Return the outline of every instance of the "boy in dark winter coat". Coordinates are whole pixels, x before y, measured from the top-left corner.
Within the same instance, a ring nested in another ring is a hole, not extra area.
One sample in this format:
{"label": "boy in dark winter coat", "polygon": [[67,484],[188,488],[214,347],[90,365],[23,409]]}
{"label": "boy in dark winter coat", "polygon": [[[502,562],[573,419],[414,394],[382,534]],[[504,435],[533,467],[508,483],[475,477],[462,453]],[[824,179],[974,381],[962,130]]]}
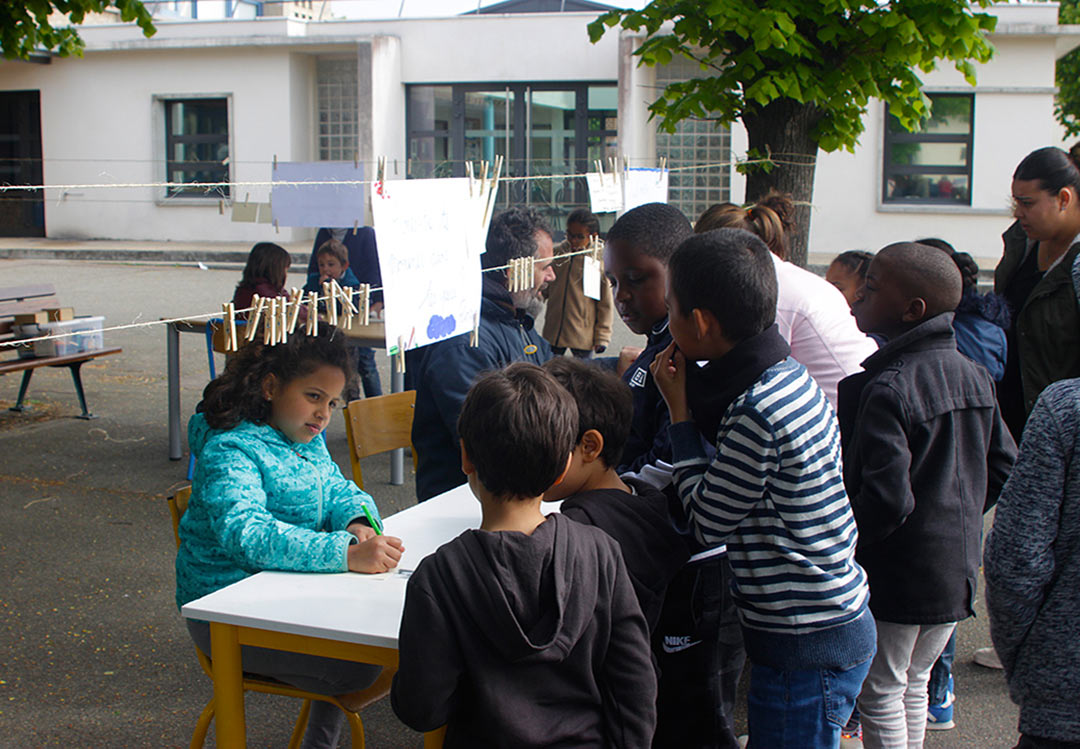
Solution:
{"label": "boy in dark winter coat", "polygon": [[983,514],[994,503],[1015,457],[1015,446],[1000,415],[989,373],[957,351],[951,318],[961,296],[961,275],[952,260],[939,250],[922,244],[906,243],[888,246],[875,255],[852,309],[861,331],[886,337],[886,344],[862,364],[866,371],[841,381],[839,394],[845,482],[859,529],[857,561],[867,570],[878,633],[878,649],[858,702],[865,740],[876,745],[921,745],[926,725],[927,681],[932,665],[943,650],[958,621],[973,614]]}
{"label": "boy in dark winter coat", "polygon": [[573,398],[549,374],[530,364],[518,363],[483,376],[469,391],[458,422],[462,468],[482,508],[481,528],[464,533],[423,560],[409,579],[399,638],[399,668],[392,687],[392,706],[399,719],[416,730],[427,731],[447,724],[445,747],[487,746],[648,747],[655,728],[656,676],[649,655],[648,630],[616,542],[602,531],[555,514],[547,518],[540,512],[542,495],[565,477],[574,447],[578,415]]}

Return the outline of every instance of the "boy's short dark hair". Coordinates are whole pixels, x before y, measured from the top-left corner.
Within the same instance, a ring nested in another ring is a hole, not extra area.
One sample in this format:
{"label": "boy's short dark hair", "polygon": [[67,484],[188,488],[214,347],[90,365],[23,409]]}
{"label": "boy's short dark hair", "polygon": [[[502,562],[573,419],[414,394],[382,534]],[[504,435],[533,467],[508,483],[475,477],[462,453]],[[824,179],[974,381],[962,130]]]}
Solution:
{"label": "boy's short dark hair", "polygon": [[337,239],[331,238],[318,247],[316,254],[316,258],[326,255],[330,255],[337,259],[342,266],[348,265],[348,251],[345,245]]}
{"label": "boy's short dark hair", "polygon": [[535,209],[523,207],[512,207],[495,216],[491,221],[485,243],[486,252],[481,256],[484,269],[505,266],[511,259],[523,257],[534,257],[538,250],[536,232],[543,232],[551,236],[552,231],[545,218]]}
{"label": "boy's short dark hair", "polygon": [[617,220],[605,238],[608,242],[617,241],[623,242],[650,256],[655,258],[666,264],[682,241],[693,234],[693,228],[688,219],[677,209],[664,203],[649,203],[637,207],[627,212]]}
{"label": "boy's short dark hair", "polygon": [[578,409],[578,421],[575,444],[579,443],[587,430],[594,429],[603,436],[604,444],[600,458],[607,468],[617,465],[629,436],[633,411],[633,399],[630,389],[620,378],[596,365],[566,357],[557,357],[543,364],[543,368],[555,378],[574,398]]}
{"label": "boy's short dark hair", "polygon": [[777,278],[769,249],[759,237],[745,230],[724,228],[694,235],[682,243],[669,262],[669,281],[681,311],[686,316],[694,309],[708,310],[716,317],[726,338],[735,343],[759,334],[775,322],[777,299]]}
{"label": "boy's short dark hair", "polygon": [[476,469],[479,482],[496,497],[538,497],[549,489],[566,469],[569,456],[574,448],[578,417],[577,407],[569,392],[549,374],[536,365],[520,362],[484,375],[473,384],[464,402],[457,425],[466,453]]}
{"label": "boy's short dark hair", "polygon": [[585,227],[588,231],[590,235],[599,234],[600,228],[599,218],[593,213],[587,209],[579,208],[570,213],[567,219],[566,226],[568,227],[573,224],[577,224]]}

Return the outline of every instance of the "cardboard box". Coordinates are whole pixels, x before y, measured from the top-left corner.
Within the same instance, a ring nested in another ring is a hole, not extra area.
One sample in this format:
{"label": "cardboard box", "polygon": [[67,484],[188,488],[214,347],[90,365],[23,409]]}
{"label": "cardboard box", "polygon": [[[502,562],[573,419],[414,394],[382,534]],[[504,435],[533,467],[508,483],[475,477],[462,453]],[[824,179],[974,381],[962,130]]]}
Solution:
{"label": "cardboard box", "polygon": [[32,342],[32,347],[19,347],[20,358],[61,356],[95,350],[103,349],[103,316],[87,316],[68,321],[47,322],[38,324],[25,324],[12,327],[16,338],[31,338],[52,334],[75,334],[64,337]]}
{"label": "cardboard box", "polygon": [[75,319],[74,311],[72,307],[58,307],[56,308],[47,308],[43,311],[47,312],[49,322],[71,321]]}
{"label": "cardboard box", "polygon": [[48,311],[46,310],[41,310],[36,312],[19,314],[15,315],[13,321],[13,325],[17,326],[24,325],[37,325],[46,323],[50,321]]}

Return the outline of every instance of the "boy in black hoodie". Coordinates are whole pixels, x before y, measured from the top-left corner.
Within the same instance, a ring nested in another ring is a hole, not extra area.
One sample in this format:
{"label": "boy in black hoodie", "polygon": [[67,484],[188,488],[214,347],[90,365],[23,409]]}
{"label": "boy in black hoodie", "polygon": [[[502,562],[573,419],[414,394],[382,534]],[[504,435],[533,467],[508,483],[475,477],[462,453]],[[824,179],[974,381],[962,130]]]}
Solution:
{"label": "boy in black hoodie", "polygon": [[632,414],[632,401],[629,389],[614,375],[594,365],[560,356],[547,362],[543,367],[574,397],[578,410],[577,443],[573,450],[571,463],[564,480],[545,492],[545,501],[563,500],[560,512],[576,521],[601,528],[619,543],[633,585],[650,630],[654,631],[659,620],[667,586],[678,573],[690,556],[687,539],[676,531],[669,520],[666,497],[651,485],[632,479],[622,480],[614,468],[626,442]]}
{"label": "boy in black hoodie", "polygon": [[399,668],[392,687],[392,706],[399,719],[417,731],[430,731],[447,724],[445,747],[508,746],[644,747],[650,745],[655,727],[656,676],[649,656],[648,631],[617,544],[601,531],[556,514],[545,518],[540,509],[542,495],[567,474],[577,428],[577,409],[568,392],[539,367],[521,362],[483,376],[468,392],[458,422],[462,468],[482,507],[481,529],[466,532],[423,560],[409,580],[399,637]]}

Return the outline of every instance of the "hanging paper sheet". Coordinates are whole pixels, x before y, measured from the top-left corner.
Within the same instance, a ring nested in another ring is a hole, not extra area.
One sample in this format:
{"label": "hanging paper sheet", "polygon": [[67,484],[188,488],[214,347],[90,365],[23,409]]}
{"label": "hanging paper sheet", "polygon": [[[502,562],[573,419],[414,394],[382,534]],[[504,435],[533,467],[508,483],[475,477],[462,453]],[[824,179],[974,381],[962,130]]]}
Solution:
{"label": "hanging paper sheet", "polygon": [[666,203],[668,199],[669,171],[665,169],[645,168],[631,168],[623,171],[623,203],[621,211],[625,212],[644,204],[651,203]]}
{"label": "hanging paper sheet", "polygon": [[388,180],[376,189],[372,201],[374,225],[378,237],[380,266],[384,291],[386,344],[391,355],[397,353],[399,339],[405,351],[470,331],[479,315],[481,298],[481,271],[480,254],[470,249],[479,236],[471,224],[477,215],[467,179]]}
{"label": "hanging paper sheet", "polygon": [[586,179],[589,190],[591,211],[595,213],[618,212],[622,210],[623,199],[621,183],[618,172],[605,173],[591,172],[586,174]]}
{"label": "hanging paper sheet", "polygon": [[[271,198],[273,219],[279,226],[300,227],[353,227],[356,223],[365,224],[365,191],[363,166],[351,162],[279,162],[271,173],[273,183]],[[280,182],[289,183],[313,182],[323,184],[276,184]]]}

